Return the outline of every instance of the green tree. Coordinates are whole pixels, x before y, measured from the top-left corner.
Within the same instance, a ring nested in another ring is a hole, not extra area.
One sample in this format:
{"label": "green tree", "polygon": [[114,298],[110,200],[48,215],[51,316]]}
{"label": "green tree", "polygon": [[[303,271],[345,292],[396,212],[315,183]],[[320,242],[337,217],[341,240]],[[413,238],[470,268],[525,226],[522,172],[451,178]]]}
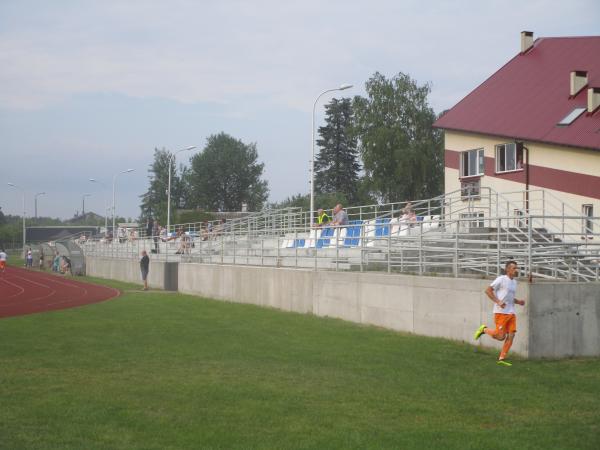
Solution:
{"label": "green tree", "polygon": [[268,197],[268,183],[261,179],[265,165],[257,162],[258,154],[255,144],[246,144],[223,132],[219,134],[210,136],[203,151],[192,158],[190,172],[187,178],[189,180],[191,196],[187,207],[200,208],[210,211],[240,211],[243,203],[247,203],[249,210],[260,210]]}
{"label": "green tree", "polygon": [[353,133],[353,122],[354,118],[351,100],[346,98],[341,100],[335,99],[325,106],[326,118],[326,126],[320,127],[319,131],[320,139],[316,140],[320,149],[315,161],[315,190],[319,193],[334,193],[341,194],[351,202],[355,202],[357,198],[360,166],[358,158],[357,140]]}
{"label": "green tree", "polygon": [[143,223],[147,217],[152,216],[162,224],[166,224],[167,220],[167,199],[169,164],[169,158],[171,158],[171,217],[174,217],[174,212],[181,204],[184,194],[184,184],[182,180],[182,176],[185,172],[185,167],[180,167],[179,175],[175,169],[175,161],[171,157],[172,153],[164,149],[155,149],[153,162],[148,169],[149,186],[147,192],[141,195],[141,215],[140,220]]}
{"label": "green tree", "polygon": [[429,84],[420,86],[408,75],[400,73],[389,80],[379,73],[375,73],[366,83],[367,97],[355,97],[354,102],[356,129],[360,144],[359,147],[369,187],[383,202],[391,202],[430,197],[438,195],[443,191],[443,176],[444,170],[442,133],[431,126],[437,117],[427,101],[430,90]]}
{"label": "green tree", "polygon": [[13,247],[17,242],[21,243],[22,232],[21,223],[22,217],[18,216],[4,215],[0,206],[0,248],[6,248]]}

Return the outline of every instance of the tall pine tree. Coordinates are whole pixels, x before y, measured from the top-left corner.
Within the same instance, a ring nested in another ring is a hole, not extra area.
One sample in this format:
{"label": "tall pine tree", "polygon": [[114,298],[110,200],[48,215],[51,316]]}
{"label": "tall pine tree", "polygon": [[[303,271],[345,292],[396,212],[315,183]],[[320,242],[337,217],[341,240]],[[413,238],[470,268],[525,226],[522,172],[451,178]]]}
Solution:
{"label": "tall pine tree", "polygon": [[344,98],[340,100],[334,99],[325,106],[326,118],[326,125],[319,128],[320,139],[316,140],[320,150],[315,160],[315,189],[317,193],[333,193],[342,194],[351,203],[357,200],[358,183],[360,167],[358,160],[357,140],[353,132],[353,124],[354,118],[351,99]]}

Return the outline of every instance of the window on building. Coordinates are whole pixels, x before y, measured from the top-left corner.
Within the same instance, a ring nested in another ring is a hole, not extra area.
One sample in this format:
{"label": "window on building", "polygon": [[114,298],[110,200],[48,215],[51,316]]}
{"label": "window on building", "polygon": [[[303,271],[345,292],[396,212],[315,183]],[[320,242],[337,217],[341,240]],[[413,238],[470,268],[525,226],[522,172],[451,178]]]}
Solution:
{"label": "window on building", "polygon": [[504,144],[496,145],[495,151],[496,167],[496,172],[503,172],[519,170],[523,170],[523,150],[522,146],[518,146],[514,143],[506,143]]}
{"label": "window on building", "polygon": [[472,212],[468,213],[460,213],[460,226],[465,229],[472,228],[480,228],[484,227],[484,212]]}
{"label": "window on building", "polygon": [[473,181],[461,181],[461,198],[464,200],[471,200],[480,198],[481,185],[480,180],[481,179],[477,179]]}
{"label": "window on building", "polygon": [[578,107],[576,108],[575,108],[557,124],[560,126],[568,126],[583,113],[587,108],[583,107]]}
{"label": "window on building", "polygon": [[514,209],[513,214],[514,212],[514,226],[518,228],[523,228],[527,226],[527,224],[525,220],[524,219],[524,213],[522,210],[518,209]]}
{"label": "window on building", "polygon": [[584,218],[583,221],[583,233],[587,235],[589,234],[593,234],[593,205],[589,204],[583,204],[582,207],[582,214]]}
{"label": "window on building", "polygon": [[461,153],[460,170],[460,176],[463,177],[476,176],[484,174],[484,149],[476,149],[467,151]]}

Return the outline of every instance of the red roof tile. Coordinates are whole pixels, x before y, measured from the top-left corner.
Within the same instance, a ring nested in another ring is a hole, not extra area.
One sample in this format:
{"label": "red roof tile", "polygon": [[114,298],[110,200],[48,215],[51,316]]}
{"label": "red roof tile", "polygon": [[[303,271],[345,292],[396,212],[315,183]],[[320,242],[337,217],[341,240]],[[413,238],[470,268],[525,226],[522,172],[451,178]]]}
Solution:
{"label": "red roof tile", "polygon": [[[536,40],[533,47],[525,53],[516,56],[436,121],[434,127],[501,136],[520,140],[544,142],[600,150],[600,108],[590,115],[586,111],[568,126],[557,126],[559,122],[576,107],[587,107],[587,87],[600,87],[600,36],[588,37],[542,38]],[[588,85],[573,98],[569,98],[570,72],[575,70],[587,71]]]}

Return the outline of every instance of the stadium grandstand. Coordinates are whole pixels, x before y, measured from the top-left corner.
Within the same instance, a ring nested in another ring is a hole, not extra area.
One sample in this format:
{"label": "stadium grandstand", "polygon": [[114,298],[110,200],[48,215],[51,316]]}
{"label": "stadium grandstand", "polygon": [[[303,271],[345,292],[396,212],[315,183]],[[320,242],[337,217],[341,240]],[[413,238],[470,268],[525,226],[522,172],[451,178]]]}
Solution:
{"label": "stadium grandstand", "polygon": [[[136,259],[142,250],[147,250],[154,260],[344,271],[373,271],[458,277],[471,276],[493,276],[499,274],[506,259],[517,259],[528,279],[583,281],[598,281],[600,273],[600,246],[599,219],[583,215],[544,190],[529,190],[526,197],[523,192],[499,193],[489,188],[483,188],[474,193],[461,190],[433,198],[408,202],[348,207],[348,226],[315,228],[308,212],[298,208],[262,211],[229,221],[178,224],[156,236],[147,236],[142,230],[121,241],[103,238],[86,240],[81,246],[86,255]],[[413,214],[405,214],[409,202]]]}

